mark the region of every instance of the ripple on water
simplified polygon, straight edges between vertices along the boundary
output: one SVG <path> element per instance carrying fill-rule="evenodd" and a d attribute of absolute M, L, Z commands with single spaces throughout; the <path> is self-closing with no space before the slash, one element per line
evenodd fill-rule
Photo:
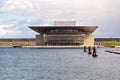
<path fill-rule="evenodd" d="M 98 57 L 94 58 L 86 52 L 85 54 L 83 51 L 83 49 L 24 49 L 20 48 L 16 49 L 11 48 L 5 49 L 7 48 L 1 49 L 0 47 L 0 80 L 120 80 L 120 75 L 119 77 L 120 71 L 120 67 L 119 69 L 120 63 L 120 56 L 115 54 L 108 54 L 104 52 L 105 48 L 102 48 L 98 49 Z"/>

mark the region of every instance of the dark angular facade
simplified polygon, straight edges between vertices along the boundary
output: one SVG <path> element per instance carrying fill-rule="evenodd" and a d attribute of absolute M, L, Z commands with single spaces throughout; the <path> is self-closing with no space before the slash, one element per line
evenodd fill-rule
<path fill-rule="evenodd" d="M 92 35 L 92 32 L 98 27 L 96 26 L 30 26 L 31 29 L 39 33 L 41 35 L 36 35 L 36 45 L 84 45 L 88 43 L 90 43 L 87 45 L 93 45 L 94 43 L 93 39 L 94 41 L 94 39 Z"/>

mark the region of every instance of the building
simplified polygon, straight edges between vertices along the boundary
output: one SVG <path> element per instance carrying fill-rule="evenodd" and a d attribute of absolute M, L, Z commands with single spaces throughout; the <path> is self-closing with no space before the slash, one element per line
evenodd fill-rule
<path fill-rule="evenodd" d="M 31 29 L 40 34 L 36 35 L 36 45 L 49 45 L 54 46 L 52 45 L 56 46 L 54 45 L 61 46 L 59 45 L 66 46 L 74 46 L 78 45 L 76 46 L 87 45 L 94 45 L 94 38 L 92 34 L 95 30 L 96 30 L 97 26 L 78 26 L 74 25 L 77 23 L 74 21 L 55 21 L 54 26 L 29 26 Z"/>

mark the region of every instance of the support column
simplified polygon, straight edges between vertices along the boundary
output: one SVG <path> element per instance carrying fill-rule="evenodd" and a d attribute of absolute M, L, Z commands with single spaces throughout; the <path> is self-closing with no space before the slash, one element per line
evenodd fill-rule
<path fill-rule="evenodd" d="M 44 38 L 42 34 L 38 35 L 36 35 L 36 45 L 45 45 L 45 43 Z"/>

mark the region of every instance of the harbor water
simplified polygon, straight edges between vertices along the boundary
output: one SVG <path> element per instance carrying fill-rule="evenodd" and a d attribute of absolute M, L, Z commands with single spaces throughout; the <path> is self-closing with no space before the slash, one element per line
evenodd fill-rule
<path fill-rule="evenodd" d="M 82 49 L 36 49 L 18 48 L 0 48 L 0 80 L 120 80 L 120 55 L 116 54 L 109 53 L 105 52 L 105 50 L 109 50 L 112 48 L 100 48 L 97 50 L 98 56 L 96 57 L 92 57 L 92 55 L 89 55 L 88 52 L 84 52 L 84 50 Z"/>

